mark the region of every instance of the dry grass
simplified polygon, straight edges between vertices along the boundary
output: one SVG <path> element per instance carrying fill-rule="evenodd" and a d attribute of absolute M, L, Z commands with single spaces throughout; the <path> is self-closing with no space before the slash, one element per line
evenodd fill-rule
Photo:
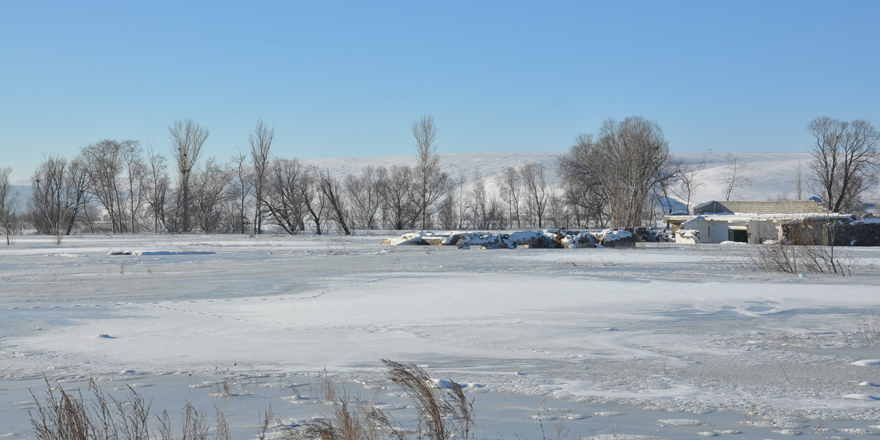
<path fill-rule="evenodd" d="M 132 388 L 128 387 L 128 400 L 118 400 L 104 393 L 93 380 L 89 382 L 89 391 L 92 401 L 86 402 L 80 391 L 69 391 L 58 386 L 54 387 L 46 380 L 47 387 L 45 401 L 42 401 L 32 394 L 37 407 L 36 414 L 29 413 L 37 438 L 43 440 L 71 440 L 88 439 L 101 440 L 120 439 L 131 440 L 150 439 L 148 426 L 151 404 Z"/>
<path fill-rule="evenodd" d="M 840 255 L 835 255 L 835 248 L 831 246 L 809 245 L 770 244 L 758 246 L 756 251 L 750 254 L 744 266 L 756 268 L 764 272 L 778 272 L 794 274 L 805 273 L 815 274 L 820 273 L 831 273 L 843 276 L 851 276 L 852 272 L 851 266 L 843 262 L 847 259 L 842 259 Z"/>
<path fill-rule="evenodd" d="M 439 440 L 474 440 L 474 419 L 472 402 L 465 397 L 462 386 L 450 380 L 448 388 L 439 388 L 425 371 L 413 364 L 405 364 L 383 359 L 387 370 L 386 375 L 412 399 L 417 412 L 417 428 L 414 435 L 416 439 Z M 408 440 L 407 431 L 386 412 L 374 406 L 351 400 L 346 394 L 334 387 L 325 374 L 321 384 L 321 393 L 325 400 L 333 403 L 333 412 L 328 417 L 312 421 L 299 428 L 282 428 L 282 436 L 288 440 L 300 440 L 308 438 L 318 438 L 322 440 Z"/>
<path fill-rule="evenodd" d="M 387 378 L 398 386 L 411 398 L 416 409 L 416 430 L 407 430 L 385 411 L 358 399 L 352 399 L 334 386 L 326 371 L 317 387 L 322 397 L 334 407 L 329 417 L 314 420 L 299 427 L 292 428 L 277 422 L 271 408 L 265 412 L 260 412 L 257 439 L 266 440 L 277 435 L 286 440 L 303 440 L 310 439 L 335 440 L 475 440 L 473 402 L 468 400 L 459 384 L 452 381 L 437 383 L 422 369 L 415 365 L 384 360 Z M 42 400 L 31 393 L 37 408 L 35 413 L 29 413 L 38 440 L 209 440 L 230 440 L 229 427 L 223 414 L 216 406 L 213 421 L 206 414 L 187 402 L 181 413 L 179 434 L 173 429 L 176 425 L 167 411 L 152 415 L 150 402 L 129 386 L 126 398 L 119 400 L 107 394 L 90 380 L 86 399 L 79 390 L 71 391 L 46 381 L 46 394 Z M 568 431 L 560 424 L 557 428 L 557 439 Z"/>
<path fill-rule="evenodd" d="M 867 345 L 872 346 L 880 345 L 880 316 L 866 311 L 857 315 L 853 318 L 853 322 L 855 325 L 858 333 L 860 334 Z"/>
<path fill-rule="evenodd" d="M 54 386 L 46 379 L 46 394 L 43 401 L 31 393 L 37 408 L 35 413 L 28 412 L 37 440 L 176 440 L 171 419 L 167 411 L 157 414 L 153 423 L 154 432 L 150 427 L 151 403 L 129 386 L 126 398 L 119 400 L 107 394 L 91 380 L 88 387 L 88 399 L 84 398 L 80 390 L 69 391 L 58 385 Z M 206 414 L 195 408 L 188 402 L 182 411 L 181 440 L 207 440 L 212 430 Z M 229 427 L 222 412 L 215 407 L 214 440 L 230 440 Z"/>

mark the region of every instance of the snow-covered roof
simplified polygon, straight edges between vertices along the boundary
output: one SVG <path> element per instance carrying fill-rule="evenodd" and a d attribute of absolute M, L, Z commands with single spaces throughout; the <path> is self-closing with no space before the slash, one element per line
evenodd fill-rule
<path fill-rule="evenodd" d="M 785 221 L 810 219 L 833 220 L 851 220 L 853 216 L 845 214 L 764 214 L 722 214 L 710 214 L 698 215 L 683 223 L 681 227 L 685 228 L 693 221 L 699 219 L 705 221 L 728 222 L 770 221 Z"/>
<path fill-rule="evenodd" d="M 784 214 L 788 215 L 797 214 L 828 214 L 831 212 L 812 201 L 715 201 L 713 200 L 696 206 L 693 211 L 697 214 L 719 214 L 724 213 L 743 214 L 766 215 Z"/>

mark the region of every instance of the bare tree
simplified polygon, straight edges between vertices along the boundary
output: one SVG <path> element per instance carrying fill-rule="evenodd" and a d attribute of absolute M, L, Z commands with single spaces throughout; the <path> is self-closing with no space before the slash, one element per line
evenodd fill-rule
<path fill-rule="evenodd" d="M 457 203 L 452 193 L 450 191 L 440 204 L 438 211 L 438 221 L 441 228 L 449 230 L 456 229 L 458 224 L 458 220 L 456 210 Z"/>
<path fill-rule="evenodd" d="M 520 211 L 522 200 L 522 182 L 521 177 L 515 166 L 511 165 L 496 176 L 497 182 L 502 198 L 507 205 L 508 217 L 511 221 L 516 223 L 517 228 L 522 228 Z"/>
<path fill-rule="evenodd" d="M 571 228 L 572 224 L 575 220 L 572 206 L 565 202 L 564 193 L 555 190 L 551 187 L 550 191 L 549 202 L 547 208 L 545 217 L 549 224 L 556 228 L 567 229 Z"/>
<path fill-rule="evenodd" d="M 89 201 L 87 194 L 88 186 L 88 180 L 86 168 L 80 158 L 69 163 L 66 159 L 50 155 L 44 162 L 39 165 L 32 178 L 32 194 L 28 204 L 29 211 L 36 230 L 41 234 L 61 236 L 69 235 Z"/>
<path fill-rule="evenodd" d="M 800 201 L 803 200 L 803 178 L 802 163 L 799 161 L 797 165 L 796 172 L 796 200 Z"/>
<path fill-rule="evenodd" d="M 345 193 L 350 203 L 352 220 L 356 226 L 365 229 L 375 229 L 378 225 L 378 218 L 382 200 L 382 189 L 383 181 L 387 176 L 387 170 L 383 168 L 378 169 L 368 166 L 363 168 L 359 175 L 348 175 L 345 179 Z"/>
<path fill-rule="evenodd" d="M 607 196 L 599 180 L 599 174 L 602 168 L 597 165 L 601 159 L 599 152 L 592 135 L 582 134 L 577 137 L 576 144 L 570 149 L 569 153 L 560 157 L 557 165 L 564 189 L 564 198 L 578 218 L 579 224 L 585 227 L 594 226 L 603 228 L 607 226 L 607 211 L 608 203 Z"/>
<path fill-rule="evenodd" d="M 528 163 L 521 166 L 519 172 L 521 180 L 525 190 L 524 195 L 526 202 L 526 207 L 532 217 L 536 221 L 538 228 L 542 228 L 545 213 L 549 197 L 549 190 L 545 175 L 544 167 L 536 163 Z"/>
<path fill-rule="evenodd" d="M 190 232 L 190 176 L 197 162 L 201 149 L 209 134 L 208 130 L 203 128 L 196 122 L 189 118 L 183 120 L 176 120 L 169 128 L 169 137 L 171 141 L 171 149 L 175 159 L 179 175 L 178 180 L 178 205 L 182 208 L 180 232 Z"/>
<path fill-rule="evenodd" d="M 752 182 L 743 175 L 746 168 L 746 165 L 739 161 L 735 155 L 728 153 L 726 157 L 727 165 L 724 175 L 725 180 L 728 181 L 725 192 L 725 200 L 729 201 L 735 190 L 742 187 L 750 185 Z"/>
<path fill-rule="evenodd" d="M 246 165 L 248 157 L 239 150 L 239 154 L 232 157 L 230 161 L 230 167 L 233 176 L 230 191 L 230 197 L 234 199 L 236 203 L 235 210 L 235 215 L 233 230 L 237 231 L 241 234 L 246 234 L 248 220 L 246 212 L 249 208 L 248 200 L 253 186 L 253 179 L 251 175 L 251 170 Z M 268 180 L 272 170 L 268 171 L 266 180 Z"/>
<path fill-rule="evenodd" d="M 79 157 L 71 161 L 64 179 L 65 190 L 67 194 L 67 226 L 64 235 L 70 235 L 75 224 L 79 219 L 80 214 L 88 215 L 88 207 L 91 201 L 88 194 L 89 182 L 85 164 L 82 159 Z"/>
<path fill-rule="evenodd" d="M 328 169 L 318 170 L 316 176 L 316 183 L 325 200 L 329 206 L 329 219 L 337 225 L 344 235 L 351 235 L 351 230 L 349 227 L 349 214 L 344 196 L 342 185 L 336 177 L 331 175 Z"/>
<path fill-rule="evenodd" d="M 222 206 L 228 198 L 228 185 L 230 178 L 230 174 L 223 165 L 218 163 L 213 157 L 206 161 L 204 168 L 192 175 L 192 190 L 193 206 L 197 215 L 195 220 L 203 233 L 214 233 L 220 225 L 223 210 Z"/>
<path fill-rule="evenodd" d="M 808 130 L 814 138 L 810 151 L 813 157 L 811 164 L 812 179 L 815 190 L 822 196 L 825 207 L 833 212 L 849 211 L 853 212 L 861 210 L 860 198 L 870 190 L 877 183 L 877 168 L 880 163 L 880 153 L 878 149 L 880 135 L 870 122 L 859 120 L 847 122 L 824 116 L 814 119 L 808 126 Z"/>
<path fill-rule="evenodd" d="M 472 180 L 472 184 L 468 196 L 467 205 L 469 208 L 470 227 L 477 229 L 488 229 L 488 199 L 485 186 L 485 182 L 479 170 L 475 170 Z"/>
<path fill-rule="evenodd" d="M 262 208 L 263 192 L 268 170 L 270 148 L 274 138 L 274 129 L 266 126 L 261 118 L 257 123 L 254 132 L 249 137 L 253 168 L 253 185 L 256 199 L 253 226 L 253 233 L 258 234 L 262 233 L 262 221 L 263 213 Z"/>
<path fill-rule="evenodd" d="M 153 217 L 153 223 L 152 228 L 153 232 L 159 232 L 160 226 L 165 230 L 172 233 L 177 228 L 171 225 L 168 218 L 168 211 L 170 195 L 170 179 L 167 172 L 167 159 L 160 154 L 155 153 L 150 145 L 147 150 L 147 168 L 141 184 L 144 189 L 145 198 Z"/>
<path fill-rule="evenodd" d="M 595 187 L 602 195 L 607 204 L 612 226 L 637 226 L 644 220 L 647 206 L 651 204 L 651 197 L 656 193 L 655 188 L 671 177 L 664 169 L 670 159 L 668 145 L 658 124 L 634 115 L 619 123 L 611 119 L 602 124 L 598 137 L 580 135 L 568 154 L 560 158 L 560 170 L 564 177 L 588 188 Z"/>
<path fill-rule="evenodd" d="M 438 219 L 441 227 L 450 230 L 463 228 L 467 209 L 467 198 L 465 192 L 465 186 L 467 182 L 467 176 L 462 172 L 453 184 L 455 190 L 451 189 L 448 191 L 446 196 L 440 204 L 438 211 Z"/>
<path fill-rule="evenodd" d="M 383 218 L 388 228 L 396 230 L 403 230 L 413 227 L 419 215 L 419 210 L 414 193 L 413 169 L 405 165 L 395 165 L 390 168 L 386 182 L 383 186 Z"/>
<path fill-rule="evenodd" d="M 264 195 L 264 205 L 270 217 L 274 220 L 275 224 L 289 234 L 293 235 L 305 229 L 304 220 L 306 213 L 303 186 L 307 184 L 305 167 L 296 159 L 277 159 L 271 162 L 269 177 L 267 181 L 267 190 Z"/>
<path fill-rule="evenodd" d="M 10 236 L 14 234 L 17 216 L 17 211 L 16 207 L 17 201 L 17 195 L 12 193 L 10 188 L 9 175 L 13 169 L 7 167 L 5 168 L 0 168 L 0 223 L 3 227 L 5 232 L 7 245 L 11 245 L 11 241 Z"/>
<path fill-rule="evenodd" d="M 137 221 L 138 216 L 143 213 L 143 204 L 145 196 L 144 192 L 144 188 L 141 183 L 147 172 L 147 167 L 143 159 L 143 151 L 138 142 L 125 149 L 123 156 L 123 161 L 125 168 L 124 176 L 126 188 L 128 195 L 128 211 L 130 223 L 130 232 L 137 232 L 138 228 Z"/>
<path fill-rule="evenodd" d="M 315 231 L 316 235 L 322 235 L 325 210 L 326 210 L 327 200 L 323 192 L 318 189 L 318 178 L 320 171 L 314 166 L 309 166 L 304 169 L 302 183 L 299 188 L 306 212 L 311 219 L 315 227 Z"/>
<path fill-rule="evenodd" d="M 106 139 L 82 148 L 81 153 L 90 184 L 90 190 L 101 204 L 109 217 L 112 233 L 120 233 L 136 229 L 135 218 L 140 200 L 140 194 L 137 183 L 144 170 L 140 155 L 140 149 L 137 141 L 128 140 L 120 141 Z"/>
<path fill-rule="evenodd" d="M 680 161 L 676 163 L 674 167 L 676 183 L 671 189 L 673 193 L 684 200 L 689 213 L 692 211 L 691 204 L 692 197 L 695 192 L 703 183 L 697 180 L 697 176 L 706 166 L 708 156 L 710 152 L 702 156 L 701 161 L 688 163 Z"/>
<path fill-rule="evenodd" d="M 429 225 L 430 208 L 442 198 L 448 188 L 448 175 L 440 169 L 440 161 L 434 144 L 436 137 L 436 130 L 433 117 L 426 115 L 412 125 L 412 132 L 416 142 L 417 162 L 415 173 L 415 187 L 417 205 L 421 221 L 421 229 L 427 229 Z"/>

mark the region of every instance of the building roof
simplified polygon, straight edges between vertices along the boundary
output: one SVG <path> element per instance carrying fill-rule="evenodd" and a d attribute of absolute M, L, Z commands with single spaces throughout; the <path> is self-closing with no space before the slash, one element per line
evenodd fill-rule
<path fill-rule="evenodd" d="M 751 214 L 705 214 L 697 215 L 678 226 L 683 229 L 690 229 L 698 222 L 749 223 L 753 221 L 766 221 L 781 222 L 812 220 L 828 221 L 837 220 L 852 220 L 851 215 L 839 214 L 824 214 L 820 215 L 812 214 L 763 214 L 759 215 Z"/>
<path fill-rule="evenodd" d="M 819 214 L 830 214 L 830 211 L 822 207 L 813 201 L 808 200 L 806 201 L 710 201 L 696 206 L 694 209 L 695 214 L 709 214 L 714 213 L 719 214 L 724 213 L 768 215 L 777 214 L 796 215 Z"/>

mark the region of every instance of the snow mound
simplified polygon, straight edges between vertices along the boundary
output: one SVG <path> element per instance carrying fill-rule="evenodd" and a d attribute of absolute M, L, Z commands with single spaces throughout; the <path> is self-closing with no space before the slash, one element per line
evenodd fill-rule
<path fill-rule="evenodd" d="M 875 401 L 880 400 L 880 397 L 873 396 L 873 395 L 857 393 L 847 394 L 841 397 L 848 399 L 855 400 L 871 401 Z"/>
<path fill-rule="evenodd" d="M 868 360 L 862 360 L 854 362 L 850 365 L 865 366 L 880 366 L 880 359 L 870 359 Z"/>
<path fill-rule="evenodd" d="M 604 411 L 600 412 L 596 412 L 595 414 L 596 416 L 605 417 L 614 417 L 621 416 L 625 415 L 625 413 L 612 411 Z"/>
<path fill-rule="evenodd" d="M 99 339 L 113 339 L 117 338 L 108 334 L 99 334 L 97 335 L 96 335 L 92 338 Z"/>
<path fill-rule="evenodd" d="M 662 426 L 698 426 L 704 424 L 704 422 L 699 420 L 691 419 L 662 419 L 658 420 L 658 424 Z"/>
<path fill-rule="evenodd" d="M 590 418 L 590 416 L 585 414 L 572 413 L 570 414 L 566 414 L 561 416 L 561 418 L 571 420 L 580 420 L 588 418 Z"/>
<path fill-rule="evenodd" d="M 387 411 L 393 411 L 407 409 L 412 407 L 408 405 L 402 404 L 385 404 L 381 403 L 379 404 L 374 404 L 373 407 L 380 410 Z"/>
<path fill-rule="evenodd" d="M 479 246 L 483 249 L 546 248 L 567 248 L 572 249 L 584 247 L 588 248 L 629 246 L 638 241 L 666 241 L 666 236 L 649 228 L 636 228 L 636 232 L 620 229 L 606 229 L 598 232 L 574 230 L 554 229 L 501 232 L 479 231 L 422 231 L 406 233 L 398 237 L 382 239 L 382 244 L 397 246 L 402 245 L 422 245 L 455 246 L 461 249 L 470 249 L 470 246 Z"/>
<path fill-rule="evenodd" d="M 853 435 L 880 435 L 880 429 L 869 427 L 867 428 L 846 428 L 838 429 L 837 432 Z"/>
<path fill-rule="evenodd" d="M 880 386 L 874 383 L 870 382 L 865 381 L 867 382 L 863 382 L 859 383 L 859 386 L 876 387 Z"/>
<path fill-rule="evenodd" d="M 581 440 L 664 440 L 664 437 L 656 436 L 643 435 L 627 434 L 604 434 L 588 437 L 582 437 Z"/>

